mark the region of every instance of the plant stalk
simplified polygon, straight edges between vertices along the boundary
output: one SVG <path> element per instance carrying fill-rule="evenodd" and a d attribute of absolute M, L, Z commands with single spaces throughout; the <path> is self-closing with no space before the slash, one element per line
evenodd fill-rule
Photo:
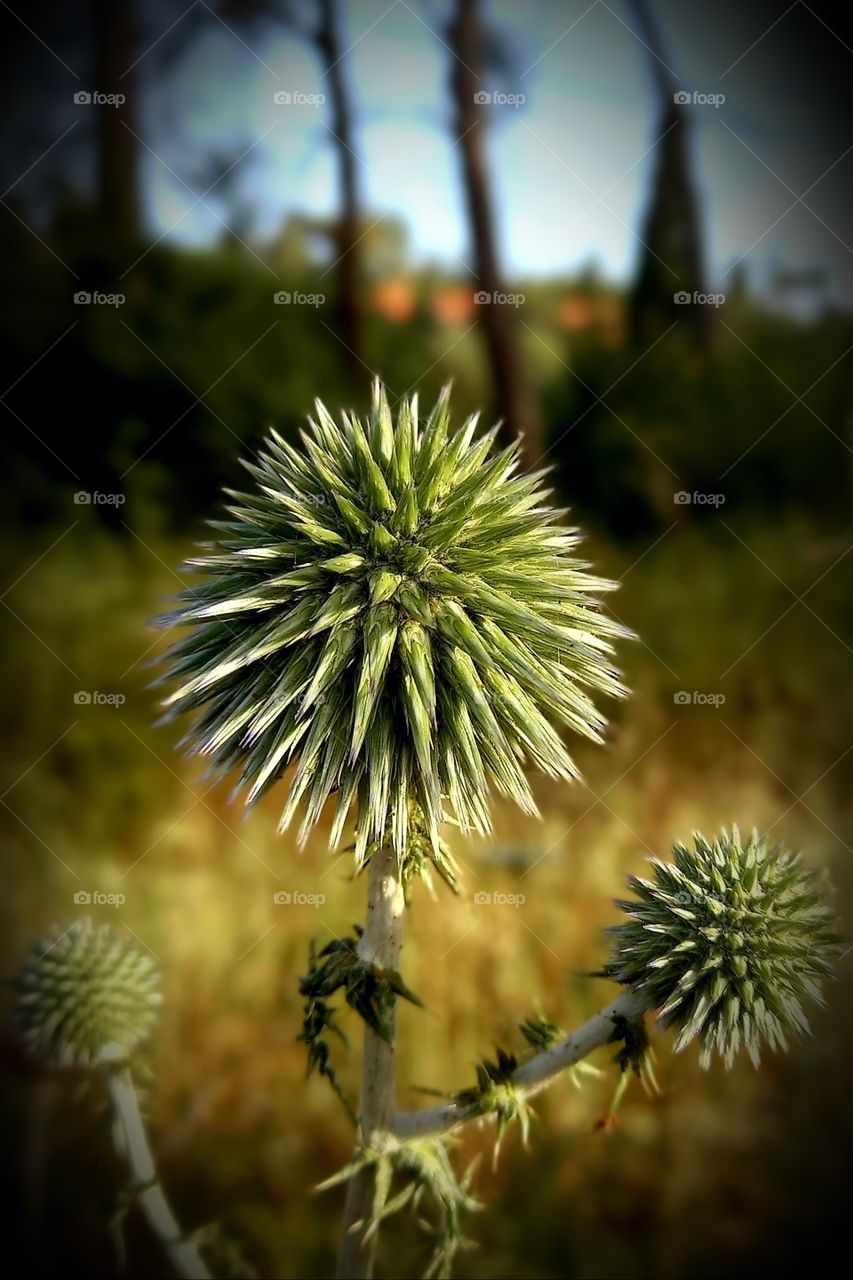
<path fill-rule="evenodd" d="M 402 941 L 405 904 L 396 855 L 389 844 L 376 851 L 370 859 L 366 926 L 358 946 L 359 958 L 382 969 L 398 969 Z M 367 1147 L 382 1150 L 393 1136 L 395 1109 L 395 1049 L 365 1025 L 359 1115 L 360 1141 Z M 365 1242 L 362 1236 L 371 1215 L 374 1187 L 374 1175 L 372 1169 L 364 1169 L 352 1177 L 348 1186 L 338 1267 L 338 1280 L 371 1280 L 378 1232 Z"/>
<path fill-rule="evenodd" d="M 526 1097 L 532 1096 L 548 1085 L 557 1075 L 581 1060 L 609 1040 L 617 1020 L 638 1021 L 647 1010 L 647 1002 L 641 993 L 628 988 L 607 1006 L 565 1038 L 518 1067 L 511 1078 L 512 1083 Z M 478 1115 L 476 1108 L 451 1102 L 396 1115 L 393 1132 L 402 1140 L 440 1134 L 448 1131 Z"/>
<path fill-rule="evenodd" d="M 176 1274 L 184 1280 L 210 1280 L 210 1274 L 195 1245 L 186 1238 L 162 1190 L 140 1112 L 136 1093 L 129 1068 L 125 1065 L 111 1068 L 107 1071 L 107 1084 L 114 1117 L 120 1137 L 121 1154 L 129 1165 L 132 1183 L 140 1208 L 171 1262 Z"/>

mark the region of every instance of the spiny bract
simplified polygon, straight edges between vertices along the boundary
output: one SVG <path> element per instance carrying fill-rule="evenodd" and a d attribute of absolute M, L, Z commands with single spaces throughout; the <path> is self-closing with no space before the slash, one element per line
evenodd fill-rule
<path fill-rule="evenodd" d="M 237 765 L 252 804 L 298 759 L 281 824 L 284 830 L 304 799 L 303 840 L 332 792 L 339 793 L 331 843 L 337 842 L 351 806 L 357 798 L 356 855 L 361 863 L 371 842 L 391 837 L 399 854 L 404 850 L 411 813 L 422 811 L 434 848 L 444 797 L 464 829 L 487 830 L 489 783 L 533 813 L 536 807 L 522 767 L 529 760 L 552 776 L 567 777 L 577 772 L 547 716 L 597 741 L 605 723 L 588 692 L 624 693 L 608 656 L 620 626 L 601 614 L 598 596 L 615 585 L 590 575 L 573 553 L 578 531 L 559 526 L 539 474 L 520 474 L 516 447 L 493 452 L 496 429 L 477 439 L 477 415 L 452 431 L 447 387 L 424 424 L 418 421 L 417 398 L 402 400 L 395 425 L 384 390 L 377 381 L 366 426 L 346 412 L 337 424 L 318 400 L 301 452 L 272 432 L 256 462 L 245 464 L 256 484 L 252 493 L 233 493 L 226 520 L 211 522 L 220 536 L 187 566 L 207 574 L 206 582 L 181 592 L 178 610 L 165 621 L 193 627 L 170 651 L 168 678 L 182 682 L 165 704 L 173 711 L 201 711 L 188 742 L 224 773 Z"/>
<path fill-rule="evenodd" d="M 831 915 L 814 889 L 815 872 L 805 870 L 799 857 L 770 846 L 755 832 L 744 842 L 736 828 L 711 842 L 694 833 L 694 847 L 674 845 L 674 864 L 652 860 L 654 880 L 630 877 L 637 899 L 618 902 L 630 920 L 614 928 L 614 953 L 605 973 L 618 981 L 632 984 L 648 997 L 649 1006 L 660 1009 L 661 1022 L 679 1029 L 675 1048 L 680 1051 L 697 1035 L 702 1043 L 701 1065 L 708 1067 L 714 1048 L 730 1067 L 741 1045 L 757 1066 L 761 1041 L 786 1049 L 785 1033 L 806 1033 L 809 1027 L 801 1004 L 807 997 L 823 1003 L 818 984 L 833 973 L 828 959 L 837 951 L 840 938 L 830 929 Z"/>
<path fill-rule="evenodd" d="M 95 925 L 88 918 L 56 928 L 33 948 L 16 980 L 15 1020 L 28 1051 L 45 1063 L 67 1067 L 93 1067 L 105 1061 L 125 1058 L 148 1033 L 160 1002 L 155 962 L 131 939 L 121 936 L 110 925 Z"/>

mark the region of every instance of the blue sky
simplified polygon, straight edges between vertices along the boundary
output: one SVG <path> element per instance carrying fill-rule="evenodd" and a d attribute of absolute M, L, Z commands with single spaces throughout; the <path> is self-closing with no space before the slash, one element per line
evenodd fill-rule
<path fill-rule="evenodd" d="M 517 74 L 512 84 L 486 78 L 484 88 L 525 94 L 523 106 L 492 107 L 489 145 L 506 274 L 560 275 L 594 259 L 609 278 L 625 279 L 635 261 L 656 136 L 649 53 L 628 29 L 631 8 L 619 0 L 493 1 L 487 11 L 512 42 Z M 722 106 L 691 106 L 695 170 L 706 222 L 710 283 L 724 283 L 726 270 L 746 252 L 756 281 L 775 264 L 825 266 L 840 297 L 849 290 L 851 254 L 839 216 L 844 144 L 822 120 L 818 88 L 797 57 L 804 23 L 815 54 L 840 55 L 837 40 L 803 10 L 767 29 L 785 7 L 742 6 L 733 0 L 698 6 L 663 0 L 657 6 L 668 60 L 685 91 L 726 95 Z M 303 41 L 273 31 L 241 40 L 214 23 L 178 64 L 165 88 L 147 104 L 148 128 L 158 155 L 180 174 L 187 152 L 254 146 L 243 169 L 242 193 L 256 211 L 258 234 L 272 234 L 289 211 L 334 212 L 335 158 L 326 126 L 328 107 L 274 104 L 276 90 L 320 95 L 326 88 L 316 56 Z M 366 0 L 346 6 L 346 68 L 357 102 L 356 143 L 364 201 L 371 217 L 390 210 L 406 223 L 415 260 L 467 261 L 467 234 L 446 89 L 450 54 L 440 41 L 444 9 L 410 0 Z M 149 216 L 154 227 L 177 241 L 202 245 L 221 235 L 221 223 L 191 197 L 153 157 L 146 158 Z M 810 210 L 794 201 L 835 162 L 835 167 L 805 198 Z"/>

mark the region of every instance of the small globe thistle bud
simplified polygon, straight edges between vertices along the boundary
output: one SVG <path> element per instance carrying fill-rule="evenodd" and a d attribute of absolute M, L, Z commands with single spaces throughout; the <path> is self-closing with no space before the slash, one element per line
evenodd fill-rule
<path fill-rule="evenodd" d="M 187 743 L 223 773 L 236 768 L 251 805 L 296 763 L 280 826 L 285 829 L 303 802 L 302 841 L 332 795 L 338 799 L 332 839 L 338 839 L 351 806 L 357 806 L 355 849 L 360 864 L 372 843 L 390 838 L 402 857 L 412 807 L 421 812 L 434 850 L 445 800 L 463 829 L 487 830 L 490 786 L 536 812 L 523 765 L 532 764 L 554 777 L 577 776 L 554 723 L 599 741 L 605 722 L 591 696 L 625 693 L 610 659 L 612 640 L 625 630 L 601 611 L 600 596 L 616 585 L 591 575 L 575 553 L 578 531 L 561 526 L 539 475 L 519 474 L 516 447 L 494 452 L 495 431 L 476 438 L 477 417 L 452 430 L 446 389 L 425 421 L 419 421 L 416 398 L 402 401 L 394 424 L 384 390 L 377 381 L 367 422 L 345 413 L 338 424 L 319 401 L 300 451 L 273 433 L 248 471 L 254 482 L 251 492 L 232 494 L 227 519 L 213 522 L 219 538 L 188 565 L 207 579 L 181 593 L 177 611 L 165 621 L 190 628 L 169 650 L 170 713 L 198 713 Z"/>
<path fill-rule="evenodd" d="M 152 959 L 132 939 L 121 936 L 109 925 L 96 925 L 86 917 L 67 927 L 57 927 L 33 948 L 15 982 L 16 998 L 14 1014 L 22 1039 L 30 1052 L 45 1063 L 56 1066 L 90 1068 L 109 1061 L 119 1061 L 127 1057 L 148 1032 L 155 1019 L 160 1000 L 157 969 Z"/>
<path fill-rule="evenodd" d="M 676 843 L 671 864 L 653 860 L 654 879 L 630 878 L 637 898 L 618 902 L 630 919 L 610 931 L 615 935 L 612 959 L 604 972 L 619 982 L 632 985 L 647 997 L 649 1007 L 659 1009 L 662 1024 L 677 1028 L 676 1051 L 698 1036 L 702 1044 L 701 1063 L 707 1068 L 715 1049 L 729 1068 L 742 1045 L 757 1066 L 761 1042 L 787 1049 L 786 1035 L 809 1031 L 802 1003 L 808 998 L 823 1004 L 819 983 L 833 974 L 829 958 L 837 952 L 841 939 L 830 927 L 831 915 L 814 889 L 816 872 L 804 869 L 800 857 L 770 846 L 755 832 L 744 842 L 736 828 L 710 843 L 695 833 L 693 849 Z"/>

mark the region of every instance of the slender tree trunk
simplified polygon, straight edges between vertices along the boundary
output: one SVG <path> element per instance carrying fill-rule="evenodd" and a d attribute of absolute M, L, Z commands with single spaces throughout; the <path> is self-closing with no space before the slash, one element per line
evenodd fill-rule
<path fill-rule="evenodd" d="M 404 900 L 396 856 L 389 845 L 373 854 L 369 868 L 368 906 L 365 930 L 359 944 L 359 956 L 383 969 L 398 969 L 403 931 Z M 359 1120 L 362 1144 L 380 1151 L 392 1139 L 395 1114 L 395 1049 L 365 1025 Z M 363 1230 L 371 1211 L 374 1177 L 368 1168 L 350 1179 L 346 1202 L 338 1272 L 339 1280 L 371 1280 L 377 1235 L 365 1244 Z"/>
<path fill-rule="evenodd" d="M 362 332 L 360 298 L 361 277 L 360 226 L 360 204 L 356 157 L 353 144 L 352 106 L 344 72 L 340 33 L 340 14 L 337 0 L 320 0 L 320 22 L 316 42 L 325 66 L 325 80 L 329 87 L 332 117 L 332 128 L 337 145 L 340 204 L 336 239 L 337 263 L 337 319 L 340 337 L 346 348 L 351 372 L 363 372 Z"/>
<path fill-rule="evenodd" d="M 97 142 L 96 174 L 99 218 L 103 233 L 111 241 L 123 246 L 134 243 L 140 236 L 139 214 L 138 165 L 136 79 L 131 67 L 135 57 L 132 0 L 92 0 L 92 15 L 94 35 L 94 89 L 97 93 L 123 95 L 126 101 L 117 106 L 93 105 Z"/>
<path fill-rule="evenodd" d="M 700 304 L 677 304 L 675 294 L 705 291 L 700 211 L 690 169 L 689 108 L 676 102 L 677 80 L 666 64 L 663 41 L 647 0 L 630 0 L 641 38 L 649 50 L 658 109 L 656 129 L 658 155 L 648 205 L 641 230 L 641 255 L 638 273 L 629 300 L 629 328 L 632 345 L 645 350 L 676 320 L 690 329 L 699 345 L 707 345 L 714 333 L 714 308 Z"/>
<path fill-rule="evenodd" d="M 484 36 L 480 11 L 480 0 L 457 0 L 455 15 L 448 34 L 454 58 L 451 77 L 455 114 L 455 132 L 459 141 L 476 274 L 480 291 L 489 295 L 489 300 L 478 306 L 478 315 L 483 328 L 499 412 L 503 417 L 503 443 L 521 438 L 522 458 L 529 467 L 541 458 L 544 450 L 537 404 L 528 380 L 521 351 L 518 319 L 514 307 L 493 300 L 504 292 L 500 274 L 485 148 L 485 109 L 474 99 L 481 87 L 478 73 L 483 65 Z"/>

